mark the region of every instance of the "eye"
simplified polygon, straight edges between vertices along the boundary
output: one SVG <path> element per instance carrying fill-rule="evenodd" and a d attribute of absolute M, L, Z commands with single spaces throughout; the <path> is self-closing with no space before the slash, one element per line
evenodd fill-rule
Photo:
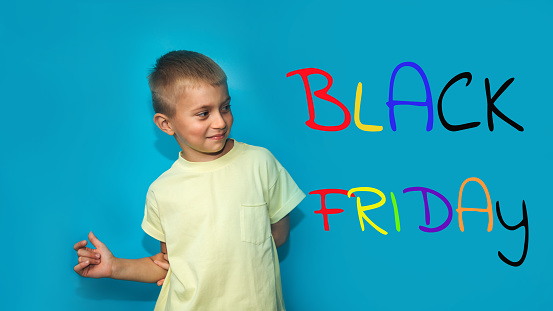
<path fill-rule="evenodd" d="M 208 116 L 208 111 L 203 111 L 199 113 L 198 112 L 197 116 L 204 118 Z"/>
<path fill-rule="evenodd" d="M 222 111 L 224 112 L 228 112 L 232 109 L 230 109 L 231 105 L 229 104 L 230 105 L 226 105 L 222 107 Z"/>

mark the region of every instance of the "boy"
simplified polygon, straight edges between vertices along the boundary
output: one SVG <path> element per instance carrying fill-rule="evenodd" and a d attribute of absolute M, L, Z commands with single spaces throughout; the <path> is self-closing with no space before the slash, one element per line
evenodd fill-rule
<path fill-rule="evenodd" d="M 115 258 L 106 246 L 90 233 L 89 237 L 97 250 L 86 248 L 86 241 L 79 242 L 74 246 L 79 256 L 79 264 L 73 269 L 84 277 L 108 277 L 135 281 L 164 283 L 154 310 L 285 310 L 281 290 L 279 264 L 276 248 L 285 242 L 289 233 L 289 213 L 305 196 L 282 166 L 266 149 L 241 143 L 229 138 L 233 120 L 225 73 L 213 60 L 201 54 L 188 51 L 173 51 L 159 58 L 149 80 L 155 113 L 154 122 L 164 132 L 175 137 L 182 150 L 177 161 L 151 185 L 148 191 L 142 228 L 148 234 L 161 242 L 161 253 L 151 257 L 132 260 Z M 164 253 L 171 266 L 164 264 Z"/>

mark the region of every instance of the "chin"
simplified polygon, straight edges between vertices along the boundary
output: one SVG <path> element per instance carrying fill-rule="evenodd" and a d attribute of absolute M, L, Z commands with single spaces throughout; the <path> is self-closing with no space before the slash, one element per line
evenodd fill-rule
<path fill-rule="evenodd" d="M 218 153 L 222 151 L 225 147 L 226 143 L 226 139 L 224 140 L 219 141 L 221 142 L 216 142 L 221 145 L 214 146 L 211 148 L 205 148 L 210 151 L 206 151 L 206 153 Z"/>

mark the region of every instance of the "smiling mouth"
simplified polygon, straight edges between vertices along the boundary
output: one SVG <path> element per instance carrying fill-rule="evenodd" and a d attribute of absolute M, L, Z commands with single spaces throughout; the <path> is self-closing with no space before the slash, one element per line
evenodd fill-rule
<path fill-rule="evenodd" d="M 216 140 L 220 140 L 224 138 L 225 136 L 225 134 L 218 134 L 220 135 L 216 135 L 208 137 L 210 139 Z"/>

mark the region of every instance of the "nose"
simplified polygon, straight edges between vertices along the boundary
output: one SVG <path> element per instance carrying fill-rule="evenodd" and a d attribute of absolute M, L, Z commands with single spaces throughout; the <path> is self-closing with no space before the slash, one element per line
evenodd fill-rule
<path fill-rule="evenodd" d="M 227 126 L 225 119 L 223 117 L 220 112 L 213 114 L 213 116 L 212 127 L 216 129 L 225 129 Z"/>

